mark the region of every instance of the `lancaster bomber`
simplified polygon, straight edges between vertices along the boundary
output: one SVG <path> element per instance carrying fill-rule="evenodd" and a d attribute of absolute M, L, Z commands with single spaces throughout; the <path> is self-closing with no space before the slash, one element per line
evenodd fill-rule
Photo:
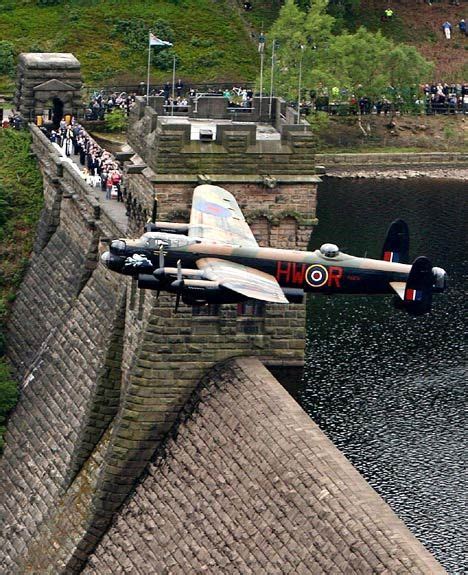
<path fill-rule="evenodd" d="M 156 221 L 154 208 L 152 221 L 145 226 L 145 232 L 139 239 L 116 239 L 110 242 L 109 248 L 100 258 L 111 271 L 136 278 L 139 288 L 176 293 L 176 311 L 181 301 L 189 305 L 233 303 L 254 299 L 277 304 L 301 303 L 305 293 L 344 294 L 396 294 L 396 305 L 413 315 L 420 315 L 430 311 L 433 293 L 445 291 L 448 276 L 443 269 L 433 266 L 427 257 L 419 257 L 409 265 L 409 236 L 407 224 L 400 219 L 392 223 L 387 233 L 380 260 L 357 257 L 343 253 L 333 243 L 326 243 L 314 251 L 266 248 L 259 246 L 233 195 L 221 187 L 204 184 L 194 189 L 190 220 L 189 224 Z"/>

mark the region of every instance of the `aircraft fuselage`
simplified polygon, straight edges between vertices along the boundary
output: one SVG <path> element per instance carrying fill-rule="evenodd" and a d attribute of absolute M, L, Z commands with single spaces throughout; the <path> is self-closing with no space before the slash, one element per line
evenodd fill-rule
<path fill-rule="evenodd" d="M 269 248 L 246 248 L 202 242 L 177 247 L 168 247 L 164 249 L 164 266 L 175 267 L 179 259 L 183 268 L 197 270 L 197 260 L 204 258 L 217 258 L 237 263 L 273 275 L 282 288 L 301 289 L 305 292 L 325 293 L 370 294 L 387 294 L 392 292 L 389 281 L 405 282 L 411 269 L 410 265 L 356 257 L 341 252 L 333 257 L 325 257 L 319 249 L 312 252 Z M 160 251 L 141 245 L 139 240 L 127 241 L 123 254 L 111 254 L 106 264 L 109 268 L 121 273 L 137 277 L 141 274 L 152 274 L 159 266 Z"/>

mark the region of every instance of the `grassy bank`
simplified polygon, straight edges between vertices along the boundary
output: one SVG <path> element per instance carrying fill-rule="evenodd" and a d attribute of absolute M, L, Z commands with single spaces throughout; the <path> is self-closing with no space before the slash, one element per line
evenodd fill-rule
<path fill-rule="evenodd" d="M 32 246 L 33 231 L 38 219 L 42 205 L 42 179 L 34 158 L 30 154 L 30 137 L 28 132 L 19 132 L 8 129 L 0 129 L 0 301 L 0 451 L 6 416 L 16 402 L 17 394 L 16 383 L 12 381 L 4 356 L 4 331 L 9 308 L 21 281 Z"/>

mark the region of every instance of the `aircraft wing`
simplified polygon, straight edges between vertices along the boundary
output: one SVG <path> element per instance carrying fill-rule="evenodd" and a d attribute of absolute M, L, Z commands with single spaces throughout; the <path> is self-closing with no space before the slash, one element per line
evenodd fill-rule
<path fill-rule="evenodd" d="M 250 298 L 275 303 L 289 303 L 276 279 L 271 275 L 247 266 L 229 261 L 216 258 L 203 258 L 197 261 L 197 265 L 204 273 L 204 278 L 208 280 L 217 281 L 219 285 Z"/>
<path fill-rule="evenodd" d="M 218 186 L 204 184 L 198 186 L 194 189 L 188 236 L 199 237 L 207 241 L 245 247 L 258 247 L 258 244 L 238 205 L 236 200 L 232 194 Z"/>

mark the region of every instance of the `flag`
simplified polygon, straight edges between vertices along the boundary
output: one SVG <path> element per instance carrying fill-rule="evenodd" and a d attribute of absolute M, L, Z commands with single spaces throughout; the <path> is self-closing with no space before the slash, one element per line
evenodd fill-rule
<path fill-rule="evenodd" d="M 149 45 L 150 47 L 154 46 L 165 47 L 170 47 L 174 45 L 170 42 L 162 40 L 154 35 L 151 31 L 149 34 Z"/>

